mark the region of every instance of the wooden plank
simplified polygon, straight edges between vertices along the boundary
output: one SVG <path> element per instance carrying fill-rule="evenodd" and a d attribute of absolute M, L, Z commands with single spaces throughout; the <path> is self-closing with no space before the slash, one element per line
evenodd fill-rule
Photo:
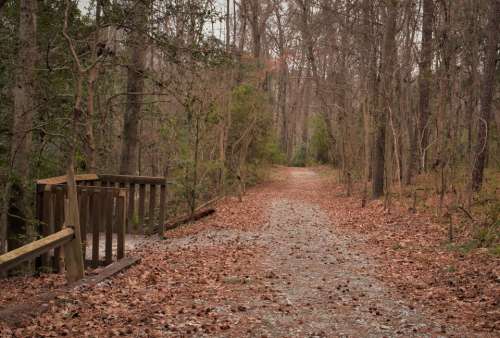
<path fill-rule="evenodd" d="M 127 216 L 127 220 L 126 225 L 129 233 L 133 233 L 132 229 L 134 225 L 133 223 L 134 219 L 135 205 L 135 185 L 134 183 L 130 183 L 129 188 Z"/>
<path fill-rule="evenodd" d="M 54 232 L 58 232 L 62 229 L 64 221 L 64 191 L 60 187 L 56 187 L 55 192 L 53 209 L 54 215 Z M 60 272 L 62 269 L 62 261 L 61 248 L 54 248 L 53 269 L 54 272 Z"/>
<path fill-rule="evenodd" d="M 123 270 L 135 264 L 140 262 L 141 260 L 140 258 L 132 257 L 127 257 L 119 260 L 111 264 L 104 268 L 96 275 L 82 279 L 83 280 L 73 285 L 76 287 L 84 285 L 88 285 L 90 286 L 95 285 Z"/>
<path fill-rule="evenodd" d="M 41 215 L 41 236 L 46 237 L 52 233 L 51 224 L 53 221 L 53 196 L 52 191 L 45 190 L 39 193 L 41 203 L 39 207 Z M 50 269 L 50 260 L 49 251 L 41 255 L 41 265 L 43 269 Z M 53 223 L 52 226 L 53 229 Z"/>
<path fill-rule="evenodd" d="M 140 184 L 139 187 L 139 222 L 138 220 L 139 225 L 139 229 L 141 229 L 143 233 L 145 231 L 144 226 L 145 206 L 145 195 L 146 185 L 144 184 Z"/>
<path fill-rule="evenodd" d="M 82 254 L 82 246 L 78 198 L 77 187 L 75 176 L 74 167 L 70 165 L 67 171 L 68 181 L 67 185 L 68 189 L 68 197 L 66 201 L 65 226 L 73 228 L 74 232 L 74 236 L 71 241 L 64 244 L 65 264 L 66 280 L 70 283 L 76 282 L 84 277 L 84 260 Z"/>
<path fill-rule="evenodd" d="M 112 191 L 106 191 L 104 195 L 105 201 L 103 204 L 105 207 L 104 213 L 105 212 L 104 218 L 105 224 L 105 259 L 106 265 L 112 264 L 112 255 L 113 233 L 113 227 L 112 229 L 114 203 L 113 199 L 114 195 Z"/>
<path fill-rule="evenodd" d="M 66 174 L 63 176 L 54 177 L 43 179 L 37 180 L 36 184 L 52 185 L 56 185 L 60 184 L 67 183 L 68 178 Z M 99 177 L 95 174 L 82 174 L 80 175 L 75 175 L 75 179 L 77 182 L 82 181 L 95 181 L 99 179 Z"/>
<path fill-rule="evenodd" d="M 87 237 L 87 231 L 89 216 L 89 194 L 88 190 L 81 190 L 79 194 L 80 214 L 80 225 L 82 244 L 82 253 L 83 257 L 86 257 Z"/>
<path fill-rule="evenodd" d="M 28 260 L 33 259 L 46 252 L 54 248 L 59 247 L 69 242 L 74 238 L 75 234 L 74 230 L 70 228 L 66 228 L 51 235 L 18 248 L 0 256 L 0 271 L 6 271 Z"/>
<path fill-rule="evenodd" d="M 117 197 L 116 212 L 116 218 L 115 216 L 116 221 L 117 243 L 117 259 L 123 258 L 125 254 L 125 235 L 126 217 L 125 202 L 126 200 L 124 196 Z"/>
<path fill-rule="evenodd" d="M 156 229 L 154 225 L 155 221 L 156 197 L 157 193 L 156 185 L 150 185 L 149 203 L 148 222 L 148 229 L 150 233 L 154 233 Z"/>
<path fill-rule="evenodd" d="M 92 197 L 92 207 L 91 211 L 92 217 L 92 265 L 91 263 L 92 268 L 97 268 L 99 263 L 99 249 L 100 221 L 101 219 L 100 212 L 102 204 L 101 199 L 101 194 L 94 190 Z"/>
<path fill-rule="evenodd" d="M 121 175 L 114 175 L 98 174 L 99 178 L 103 181 L 115 182 L 122 183 L 148 184 L 165 184 L 167 178 L 163 177 L 155 177 L 143 176 Z"/>
<path fill-rule="evenodd" d="M 20 327 L 25 326 L 35 318 L 50 309 L 49 304 L 57 298 L 73 292 L 75 288 L 84 287 L 92 287 L 106 279 L 111 277 L 129 267 L 140 262 L 140 258 L 132 258 L 127 257 L 116 262 L 102 269 L 98 274 L 88 277 L 82 279 L 58 290 L 52 292 L 48 292 L 41 295 L 35 295 L 31 301 L 26 303 L 17 303 L 4 305 L 0 310 L 0 321 L 5 323 L 10 326 L 15 327 Z"/>
<path fill-rule="evenodd" d="M 162 233 L 164 229 L 163 228 L 165 222 L 166 208 L 166 197 L 167 199 L 166 184 L 165 186 L 164 184 L 160 186 L 160 192 L 159 217 L 157 233 Z"/>

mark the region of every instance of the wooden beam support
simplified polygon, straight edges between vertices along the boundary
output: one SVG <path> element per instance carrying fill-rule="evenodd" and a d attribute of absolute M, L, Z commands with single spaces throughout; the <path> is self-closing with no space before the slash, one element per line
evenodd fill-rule
<path fill-rule="evenodd" d="M 66 214 L 65 225 L 70 226 L 74 228 L 74 236 L 71 241 L 67 242 L 64 246 L 66 277 L 69 283 L 76 282 L 84 277 L 84 263 L 82 251 L 82 246 L 80 222 L 78 198 L 77 197 L 77 190 L 73 166 L 71 164 L 68 169 L 68 198 L 66 201 L 66 209 L 65 207 Z"/>
<path fill-rule="evenodd" d="M 74 239 L 75 235 L 75 231 L 71 228 L 64 228 L 64 229 L 46 237 L 23 246 L 0 256 L 0 271 L 6 271 L 16 266 L 25 261 L 33 259 L 50 250 L 68 243 Z"/>

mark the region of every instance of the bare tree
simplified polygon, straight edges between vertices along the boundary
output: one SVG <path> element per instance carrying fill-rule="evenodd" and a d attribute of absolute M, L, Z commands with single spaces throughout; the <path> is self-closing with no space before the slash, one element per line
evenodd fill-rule
<path fill-rule="evenodd" d="M 394 70 L 396 59 L 396 26 L 399 2 L 398 0 L 384 0 L 384 23 L 385 29 L 382 49 L 381 68 L 381 86 L 382 90 L 378 108 L 375 114 L 375 135 L 374 144 L 372 192 L 374 197 L 381 197 L 384 193 L 385 167 L 386 132 L 388 111 L 393 108 L 393 93 L 393 84 Z"/>
<path fill-rule="evenodd" d="M 475 150 L 475 158 L 472 175 L 472 187 L 474 191 L 480 191 L 484 177 L 484 170 L 486 163 L 488 151 L 488 142 L 491 119 L 492 101 L 495 88 L 495 81 L 497 54 L 499 39 L 500 7 L 500 0 L 490 0 L 490 15 L 487 30 L 486 57 L 483 77 L 482 82 L 480 119 L 477 134 L 477 144 Z"/>
<path fill-rule="evenodd" d="M 134 24 L 127 40 L 128 49 L 130 52 L 131 61 L 127 69 L 127 98 L 124 119 L 124 125 L 122 137 L 122 142 L 120 174 L 138 174 L 138 148 L 139 126 L 144 86 L 144 77 L 146 57 L 145 38 L 146 32 L 147 10 L 148 6 L 145 0 L 138 0 L 133 9 L 135 13 L 134 20 Z"/>
<path fill-rule="evenodd" d="M 432 72 L 431 68 L 433 51 L 432 45 L 433 41 L 432 37 L 433 33 L 434 7 L 434 0 L 423 0 L 422 40 L 421 47 L 419 69 L 419 111 L 418 130 L 419 148 L 423 159 L 421 165 L 421 170 L 426 170 L 427 149 L 429 141 L 430 126 L 429 125 Z"/>

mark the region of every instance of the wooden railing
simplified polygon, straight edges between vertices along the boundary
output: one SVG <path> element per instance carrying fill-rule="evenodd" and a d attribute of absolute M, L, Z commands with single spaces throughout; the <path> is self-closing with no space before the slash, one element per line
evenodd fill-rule
<path fill-rule="evenodd" d="M 70 178 L 66 187 L 68 192 L 63 204 L 65 209 L 64 219 L 65 217 L 64 227 L 57 231 L 43 238 L 20 247 L 0 256 L 0 275 L 4 276 L 8 270 L 17 266 L 22 263 L 36 258 L 41 255 L 43 256 L 53 249 L 55 251 L 63 248 L 65 259 L 64 258 L 66 276 L 68 283 L 74 283 L 84 277 L 84 262 L 82 254 L 82 245 L 80 229 L 80 220 L 78 214 L 77 191 L 72 168 L 68 170 Z M 49 192 L 52 189 L 44 189 Z M 53 187 L 49 185 L 45 187 Z"/>
<path fill-rule="evenodd" d="M 76 177 L 77 185 L 78 204 L 83 256 L 87 266 L 96 267 L 112 263 L 114 259 L 119 260 L 125 256 L 125 236 L 127 220 L 126 214 L 127 202 L 127 190 L 122 188 L 88 185 L 95 184 L 96 175 L 81 175 Z M 37 181 L 37 190 L 36 212 L 40 227 L 40 234 L 45 237 L 59 231 L 65 222 L 65 200 L 67 196 L 67 187 L 64 183 L 65 176 Z M 52 251 L 44 253 L 41 257 L 41 267 L 57 271 L 62 270 L 61 248 L 56 248 Z M 104 246 L 104 253 L 101 252 L 101 242 Z M 87 258 L 87 251 L 91 254 Z M 103 235 L 104 241 L 100 241 Z"/>
<path fill-rule="evenodd" d="M 126 175 L 107 175 L 99 174 L 99 179 L 102 186 L 111 187 L 119 187 L 127 189 L 128 194 L 127 213 L 127 233 L 140 233 L 145 234 L 158 233 L 163 231 L 166 215 L 167 191 L 167 183 L 165 177 L 128 176 Z"/>
<path fill-rule="evenodd" d="M 17 266 L 22 263 L 28 261 L 48 252 L 53 249 L 60 249 L 60 248 L 74 239 L 75 231 L 71 228 L 65 228 L 51 235 L 11 251 L 3 255 L 0 255 L 0 273 L 5 273 L 10 269 Z"/>
<path fill-rule="evenodd" d="M 163 231 L 166 217 L 167 191 L 167 183 L 164 177 L 154 177 L 95 174 L 75 175 L 78 204 L 79 224 L 82 252 L 87 266 L 95 268 L 100 265 L 107 265 L 125 256 L 125 233 L 134 233 L 149 234 Z M 15 255 L 20 253 L 18 249 L 9 252 L 10 257 L 18 257 L 13 260 L 8 259 L 10 263 L 2 262 L 4 270 L 18 264 L 22 260 L 30 260 L 40 257 L 39 264 L 44 269 L 55 271 L 62 271 L 62 246 L 71 232 L 62 226 L 67 223 L 67 210 L 68 189 L 66 176 L 62 176 L 38 180 L 36 188 L 36 217 L 39 222 L 39 232 L 42 238 L 23 247 L 25 251 L 19 256 Z"/>

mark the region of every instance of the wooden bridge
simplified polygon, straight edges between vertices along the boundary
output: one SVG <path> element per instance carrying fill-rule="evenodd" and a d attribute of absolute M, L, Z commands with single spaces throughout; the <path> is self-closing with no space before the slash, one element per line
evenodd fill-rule
<path fill-rule="evenodd" d="M 75 176 L 80 226 L 81 248 L 85 266 L 95 268 L 101 265 L 108 265 L 115 261 L 122 259 L 125 255 L 125 242 L 126 234 L 151 234 L 163 231 L 166 216 L 167 184 L 165 177 L 130 176 L 126 175 L 85 174 Z M 36 185 L 36 214 L 42 239 L 0 256 L 0 271 L 6 271 L 25 261 L 39 258 L 38 266 L 47 271 L 61 272 L 63 266 L 62 247 L 75 237 L 74 231 L 65 227 L 68 223 L 66 219 L 68 212 L 68 184 L 66 176 L 37 180 Z M 104 253 L 99 249 L 104 238 Z"/>

